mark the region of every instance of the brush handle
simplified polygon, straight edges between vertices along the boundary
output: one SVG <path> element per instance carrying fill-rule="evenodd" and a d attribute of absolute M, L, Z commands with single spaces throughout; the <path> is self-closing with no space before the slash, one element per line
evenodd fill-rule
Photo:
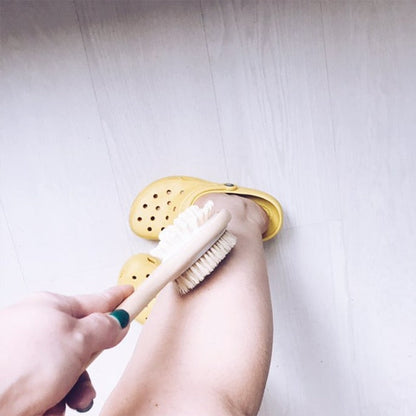
<path fill-rule="evenodd" d="M 143 309 L 160 291 L 166 285 L 177 278 L 196 262 L 204 253 L 208 251 L 211 247 L 223 234 L 231 218 L 231 214 L 227 210 L 223 209 L 211 217 L 208 221 L 201 225 L 195 233 L 190 239 L 183 243 L 165 260 L 155 269 L 142 285 L 119 305 L 116 309 L 122 309 L 128 312 L 130 316 L 130 321 L 134 319 Z"/>

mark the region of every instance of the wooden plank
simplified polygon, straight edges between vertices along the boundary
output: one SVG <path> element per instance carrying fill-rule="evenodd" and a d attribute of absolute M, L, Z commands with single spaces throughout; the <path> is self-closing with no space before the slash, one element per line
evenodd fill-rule
<path fill-rule="evenodd" d="M 415 109 L 416 91 L 413 68 L 416 64 L 416 8 L 414 2 L 324 2 L 323 6 L 331 103 L 341 195 L 347 279 L 352 307 L 351 322 L 351 338 L 355 346 L 353 367 L 358 386 L 357 395 L 362 414 L 410 415 L 416 412 L 415 385 L 414 329 L 416 325 L 415 278 L 416 266 L 414 253 L 416 221 L 414 215 L 416 204 L 416 182 Z"/>
<path fill-rule="evenodd" d="M 325 59 L 325 52 L 319 3 L 314 2 L 257 2 L 203 1 L 203 16 L 225 150 L 230 173 L 235 180 L 270 192 L 282 200 L 286 213 L 286 227 L 322 222 L 328 218 L 339 219 L 337 182 L 333 180 L 335 173 L 335 165 Z"/>
<path fill-rule="evenodd" d="M 115 280 L 115 274 L 103 279 L 103 272 L 118 270 L 130 250 L 126 236 L 127 224 L 121 213 L 111 165 L 97 110 L 84 50 L 73 4 L 68 2 L 43 1 L 39 3 L 25 2 L 5 2 L 2 6 L 1 42 L 3 58 L 1 84 L 2 131 L 0 161 L 0 183 L 3 207 L 29 289 L 83 290 L 102 287 Z"/>
<path fill-rule="evenodd" d="M 298 227 L 282 231 L 278 245 L 266 247 L 274 313 L 274 346 L 271 367 L 261 416 L 270 416 L 277 414 L 300 415 L 306 414 L 341 415 L 358 414 L 354 375 L 350 368 L 353 344 L 349 337 L 349 301 L 345 278 L 342 233 L 342 223 L 338 221 L 329 221 L 324 224 Z"/>
<path fill-rule="evenodd" d="M 226 181 L 226 169 L 214 98 L 200 13 L 199 2 L 179 1 L 165 2 L 161 1 L 85 2 L 76 3 L 100 114 L 111 155 L 124 209 L 128 209 L 137 192 L 149 183 L 161 177 L 172 175 L 199 176 L 218 181 Z"/>

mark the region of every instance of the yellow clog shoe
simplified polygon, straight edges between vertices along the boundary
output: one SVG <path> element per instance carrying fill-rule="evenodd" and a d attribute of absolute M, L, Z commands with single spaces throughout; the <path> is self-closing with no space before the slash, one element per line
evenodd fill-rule
<path fill-rule="evenodd" d="M 160 179 L 152 183 L 137 195 L 131 207 L 129 219 L 131 229 L 140 237 L 151 240 L 158 240 L 158 236 L 161 230 L 172 223 L 177 216 L 196 201 L 201 196 L 212 193 L 222 193 L 239 195 L 251 199 L 264 209 L 269 218 L 269 226 L 263 237 L 263 241 L 269 240 L 275 236 L 281 228 L 283 219 L 282 209 L 279 202 L 274 197 L 264 192 L 238 186 L 230 183 L 219 184 L 191 177 L 175 176 Z"/>
<path fill-rule="evenodd" d="M 175 176 L 160 179 L 152 183 L 137 195 L 131 207 L 129 220 L 131 228 L 138 236 L 151 240 L 158 240 L 159 232 L 171 224 L 178 215 L 194 203 L 201 196 L 212 193 L 222 193 L 239 195 L 251 199 L 264 209 L 269 218 L 269 226 L 263 237 L 263 242 L 272 239 L 281 229 L 283 218 L 282 209 L 279 202 L 272 196 L 261 191 L 240 187 L 231 183 L 219 184 L 191 177 Z M 147 254 L 136 254 L 127 260 L 120 273 L 118 284 L 130 284 L 137 288 L 151 273 L 160 263 L 158 259 Z M 147 319 L 155 302 L 154 298 L 138 316 L 136 320 L 143 324 Z"/>

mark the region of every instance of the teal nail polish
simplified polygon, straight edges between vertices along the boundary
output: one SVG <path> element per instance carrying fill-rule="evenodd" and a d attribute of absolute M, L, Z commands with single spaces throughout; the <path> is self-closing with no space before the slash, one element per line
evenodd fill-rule
<path fill-rule="evenodd" d="M 77 412 L 81 413 L 85 413 L 87 412 L 93 407 L 94 401 L 92 400 L 90 404 L 84 409 L 77 409 L 76 408 Z"/>
<path fill-rule="evenodd" d="M 122 309 L 117 309 L 110 313 L 110 316 L 114 317 L 119 323 L 121 327 L 121 328 L 125 328 L 129 323 L 130 319 L 129 313 L 126 311 Z"/>

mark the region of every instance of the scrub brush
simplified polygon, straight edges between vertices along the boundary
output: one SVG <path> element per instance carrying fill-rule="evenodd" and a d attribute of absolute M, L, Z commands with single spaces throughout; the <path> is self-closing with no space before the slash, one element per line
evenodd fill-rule
<path fill-rule="evenodd" d="M 151 255 L 160 259 L 161 263 L 139 287 L 127 298 L 122 302 L 112 314 L 117 316 L 117 312 L 127 313 L 124 318 L 125 326 L 139 314 L 142 310 L 157 294 L 160 290 L 170 282 L 175 281 L 179 294 L 186 294 L 201 282 L 211 273 L 233 248 L 237 238 L 226 229 L 232 215 L 226 210 L 214 211 L 214 205 L 212 201 L 208 201 L 202 209 L 195 205 L 188 208 L 177 217 L 172 225 L 167 226 L 159 235 L 160 242 L 156 248 L 151 251 Z"/>

